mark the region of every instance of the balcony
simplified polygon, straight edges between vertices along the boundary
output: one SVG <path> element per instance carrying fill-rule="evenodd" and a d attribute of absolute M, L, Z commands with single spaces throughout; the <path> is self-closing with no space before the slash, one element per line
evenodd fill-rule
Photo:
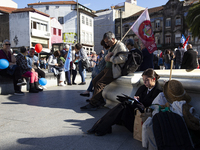
<path fill-rule="evenodd" d="M 31 35 L 35 37 L 38 37 L 45 38 L 49 39 L 51 36 L 50 32 L 38 30 L 36 29 L 31 29 Z"/>

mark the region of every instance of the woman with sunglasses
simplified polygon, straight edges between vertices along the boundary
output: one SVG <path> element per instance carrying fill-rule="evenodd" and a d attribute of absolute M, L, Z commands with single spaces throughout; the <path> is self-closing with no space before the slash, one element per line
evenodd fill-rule
<path fill-rule="evenodd" d="M 26 85 L 26 84 L 22 79 L 22 73 L 19 67 L 19 66 L 16 65 L 16 61 L 15 57 L 12 52 L 10 48 L 11 45 L 9 40 L 7 39 L 3 41 L 3 49 L 0 50 L 0 59 L 4 59 L 8 60 L 9 64 L 8 68 L 4 69 L 0 69 L 0 75 L 4 77 L 8 77 L 13 79 L 13 82 L 15 93 L 13 94 L 18 95 L 23 95 L 25 94 L 21 91 L 21 87 L 19 86 Z"/>

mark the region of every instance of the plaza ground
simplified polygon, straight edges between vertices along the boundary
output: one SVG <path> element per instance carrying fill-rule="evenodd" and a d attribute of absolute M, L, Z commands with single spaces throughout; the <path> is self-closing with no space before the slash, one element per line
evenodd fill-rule
<path fill-rule="evenodd" d="M 106 150 L 104 149 L 113 150 L 143 150 L 140 142 L 133 139 L 133 135 L 123 126 L 113 125 L 113 134 L 108 134 L 104 136 L 98 136 L 86 134 L 87 130 L 91 128 L 95 122 L 105 114 L 110 109 L 106 108 L 102 108 L 96 111 L 81 111 L 79 107 L 86 105 L 86 101 L 87 97 L 81 97 L 80 93 L 87 89 L 91 77 L 87 74 L 86 85 L 77 85 L 62 87 L 55 86 L 36 94 L 34 93 L 25 92 L 25 96 L 5 95 L 0 95 L 0 150 L 90 150 Z M 80 76 L 76 77 L 80 79 Z"/>

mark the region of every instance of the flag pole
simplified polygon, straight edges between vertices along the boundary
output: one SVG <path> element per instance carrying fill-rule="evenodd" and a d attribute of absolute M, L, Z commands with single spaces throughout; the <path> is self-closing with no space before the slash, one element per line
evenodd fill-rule
<path fill-rule="evenodd" d="M 126 33 L 121 40 L 122 41 L 131 29 L 130 27 L 129 29 Z"/>
<path fill-rule="evenodd" d="M 132 28 L 135 24 L 137 21 L 138 20 L 139 20 L 142 15 L 145 11 L 145 10 L 149 9 L 147 7 L 139 17 L 129 29 L 126 33 L 122 38 L 121 41 L 122 41 Z"/>
<path fill-rule="evenodd" d="M 169 80 L 171 80 L 172 74 L 173 62 L 173 60 L 171 60 L 171 64 L 170 71 L 170 76 Z"/>

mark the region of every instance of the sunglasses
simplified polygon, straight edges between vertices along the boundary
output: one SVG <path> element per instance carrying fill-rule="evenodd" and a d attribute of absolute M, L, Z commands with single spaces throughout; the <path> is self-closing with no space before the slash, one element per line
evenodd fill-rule
<path fill-rule="evenodd" d="M 4 45 L 9 45 L 10 46 L 12 44 L 6 44 Z"/>

